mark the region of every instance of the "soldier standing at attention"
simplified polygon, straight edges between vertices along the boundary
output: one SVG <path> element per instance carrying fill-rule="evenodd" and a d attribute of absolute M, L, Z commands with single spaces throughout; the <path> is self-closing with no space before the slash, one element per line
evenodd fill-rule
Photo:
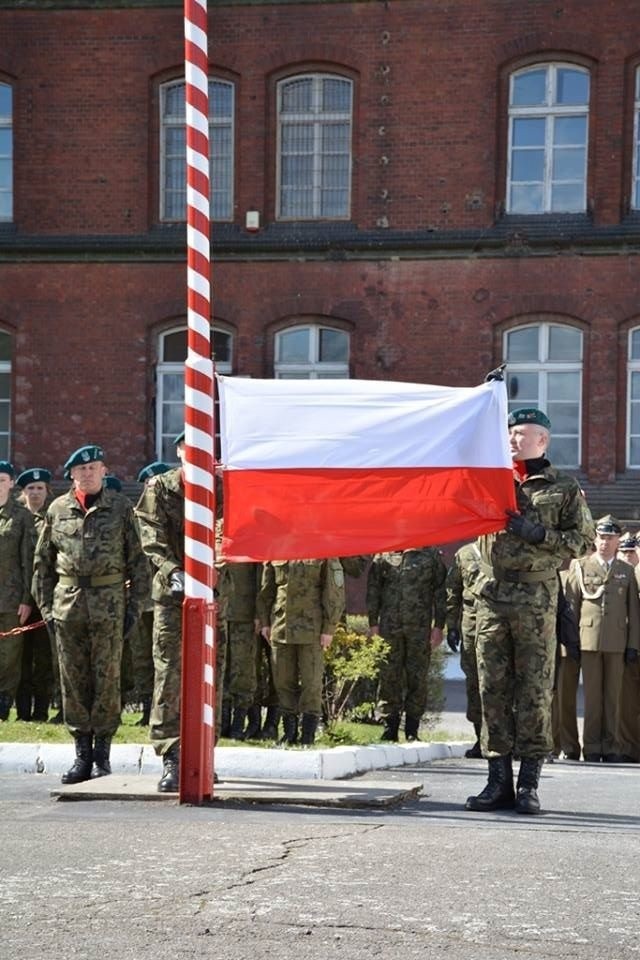
<path fill-rule="evenodd" d="M 86 445 L 74 452 L 65 463 L 65 478 L 72 480 L 72 490 L 53 501 L 47 512 L 36 549 L 33 584 L 34 595 L 45 619 L 55 633 L 60 667 L 64 720 L 75 741 L 76 761 L 62 777 L 62 783 L 75 783 L 109 774 L 111 738 L 119 726 L 121 709 L 120 673 L 123 639 L 136 621 L 149 587 L 149 574 L 131 504 L 125 495 L 104 487 L 104 453 L 98 445 Z"/>
<path fill-rule="evenodd" d="M 32 611 L 31 576 L 36 531 L 31 514 L 15 500 L 11 493 L 14 483 L 14 467 L 7 461 L 0 462 L 0 632 L 7 632 L 26 623 Z M 23 640 L 22 634 L 0 638 L 0 722 L 6 721 L 20 681 Z"/>
<path fill-rule="evenodd" d="M 405 711 L 405 735 L 408 741 L 417 739 L 420 721 L 427 707 L 428 675 L 432 650 L 442 643 L 446 612 L 446 567 L 437 548 L 427 547 L 375 554 L 368 572 L 366 598 L 370 635 L 381 635 L 390 646 L 388 657 L 381 667 L 379 678 L 379 695 L 381 714 L 384 722 L 383 741 L 398 741 L 401 714 Z"/>
<path fill-rule="evenodd" d="M 640 645 L 640 603 L 634 567 L 616 557 L 622 527 L 614 517 L 607 515 L 596 522 L 595 553 L 572 562 L 567 579 L 566 593 L 579 626 L 584 699 L 583 757 L 585 761 L 614 763 L 622 760 L 619 733 L 624 666 L 637 664 Z"/>
<path fill-rule="evenodd" d="M 224 626 L 227 643 L 224 698 L 228 700 L 231 717 L 229 736 L 233 740 L 258 739 L 261 728 L 261 709 L 254 706 L 257 686 L 257 650 L 259 638 L 256 632 L 256 602 L 260 565 L 252 562 L 220 563 L 218 587 L 220 596 L 224 598 Z M 249 726 L 244 727 L 249 715 Z"/>
<path fill-rule="evenodd" d="M 477 603 L 476 645 L 482 713 L 482 753 L 488 758 L 489 779 L 481 794 L 467 798 L 466 809 L 483 811 L 514 807 L 519 814 L 535 814 L 541 812 L 537 791 L 541 766 L 552 748 L 551 707 L 556 648 L 556 621 L 559 569 L 566 559 L 584 555 L 593 543 L 594 531 L 593 521 L 577 481 L 552 467 L 545 455 L 549 442 L 550 421 L 543 412 L 532 407 L 512 411 L 508 421 L 518 511 L 509 511 L 505 530 L 478 538 L 481 557 L 480 572 L 472 587 Z M 521 758 L 516 797 L 514 793 L 512 762 L 514 752 Z"/>
<path fill-rule="evenodd" d="M 268 562 L 263 565 L 261 585 L 257 600 L 257 614 L 262 634 L 272 647 L 274 680 L 281 708 L 284 733 L 283 743 L 294 744 L 298 739 L 298 713 L 302 714 L 301 745 L 313 745 L 322 707 L 322 687 L 324 668 L 323 651 L 329 646 L 345 606 L 344 571 L 338 559 Z"/>
<path fill-rule="evenodd" d="M 466 683 L 467 706 L 466 717 L 473 725 L 476 736 L 476 743 L 464 754 L 468 758 L 478 758 L 482 756 L 480 745 L 480 736 L 482 719 L 476 656 L 476 616 L 475 612 L 476 600 L 471 590 L 471 586 L 479 572 L 480 562 L 480 552 L 476 543 L 463 545 L 455 554 L 447 575 L 446 585 L 447 593 L 447 643 L 454 654 L 461 643 L 460 660 Z"/>

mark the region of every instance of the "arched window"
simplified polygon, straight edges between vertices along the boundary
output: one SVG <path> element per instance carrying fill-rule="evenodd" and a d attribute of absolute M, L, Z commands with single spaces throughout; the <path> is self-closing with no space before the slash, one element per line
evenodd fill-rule
<path fill-rule="evenodd" d="M 342 77 L 322 74 L 308 74 L 280 81 L 277 87 L 278 129 L 278 179 L 277 216 L 281 219 L 336 219 L 349 217 L 352 155 L 352 82 Z"/>
<path fill-rule="evenodd" d="M 13 133 L 12 110 L 12 88 L 8 84 L 0 83 L 0 221 L 11 221 L 13 217 Z"/>
<path fill-rule="evenodd" d="M 631 205 L 633 209 L 640 210 L 640 68 L 637 68 L 635 78 L 634 117 L 633 158 L 631 200 Z"/>
<path fill-rule="evenodd" d="M 8 333 L 0 332 L 0 459 L 9 460 L 11 453 L 11 379 L 12 357 L 12 338 Z"/>
<path fill-rule="evenodd" d="M 631 468 L 640 468 L 640 327 L 629 331 L 628 353 L 627 422 L 627 465 Z"/>
<path fill-rule="evenodd" d="M 160 123 L 161 129 L 160 152 L 160 219 L 164 221 L 186 221 L 186 132 L 185 81 L 173 81 L 160 87 Z M 209 79 L 209 141 L 210 215 L 212 220 L 233 220 L 234 115 L 234 85 L 226 81 Z"/>
<path fill-rule="evenodd" d="M 510 81 L 509 114 L 509 143 L 506 210 L 512 214 L 530 214 L 583 212 L 586 208 L 586 183 L 590 78 L 587 70 L 568 64 L 548 64 L 528 68 L 512 74 Z"/>
<path fill-rule="evenodd" d="M 188 334 L 186 326 L 162 332 L 159 339 L 158 363 L 156 370 L 156 454 L 158 458 L 170 463 L 175 462 L 174 438 L 184 427 L 184 367 L 187 355 Z M 217 372 L 228 374 L 232 373 L 232 335 L 226 331 L 213 327 L 211 331 L 212 352 L 215 358 Z"/>
<path fill-rule="evenodd" d="M 325 326 L 308 325 L 292 327 L 277 333 L 275 341 L 275 359 L 274 374 L 276 379 L 340 379 L 349 378 L 349 335 L 341 330 Z"/>
<path fill-rule="evenodd" d="M 512 329 L 504 334 L 504 355 L 507 365 L 507 385 L 510 410 L 523 407 L 539 407 L 547 413 L 552 424 L 549 458 L 556 466 L 576 468 L 580 465 L 583 333 L 575 327 L 553 322 L 540 322 Z"/>

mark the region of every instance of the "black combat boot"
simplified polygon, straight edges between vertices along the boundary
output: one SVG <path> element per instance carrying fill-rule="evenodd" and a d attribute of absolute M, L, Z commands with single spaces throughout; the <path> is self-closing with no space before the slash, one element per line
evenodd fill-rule
<path fill-rule="evenodd" d="M 35 696 L 34 701 L 32 715 L 32 721 L 37 722 L 47 722 L 49 713 L 49 702 L 48 698 L 40 696 Z"/>
<path fill-rule="evenodd" d="M 398 742 L 399 736 L 399 730 L 400 718 L 399 714 L 390 714 L 385 720 L 384 730 L 381 736 L 381 741 Z"/>
<path fill-rule="evenodd" d="M 484 811 L 513 808 L 515 801 L 513 782 L 512 761 L 511 755 L 488 759 L 489 771 L 488 782 L 480 795 L 468 797 L 465 806 L 467 810 Z"/>
<path fill-rule="evenodd" d="M 93 760 L 93 738 L 91 734 L 80 734 L 75 739 L 76 758 L 71 768 L 62 775 L 61 780 L 62 784 L 73 784 L 85 781 L 90 779 L 91 775 Z"/>
<path fill-rule="evenodd" d="M 298 718 L 296 714 L 287 712 L 283 712 L 282 719 L 284 734 L 278 742 L 283 745 L 293 745 L 297 743 L 298 739 Z"/>
<path fill-rule="evenodd" d="M 21 721 L 28 722 L 32 721 L 32 700 L 30 694 L 23 692 L 18 692 L 15 697 L 16 715 L 16 719 Z"/>
<path fill-rule="evenodd" d="M 6 721 L 8 720 L 12 702 L 13 698 L 9 694 L 0 693 L 0 721 Z"/>
<path fill-rule="evenodd" d="M 111 774 L 110 755 L 111 737 L 105 736 L 96 736 L 93 751 L 93 761 L 94 765 L 91 774 L 91 778 L 94 779 Z"/>
<path fill-rule="evenodd" d="M 234 740 L 241 741 L 245 740 L 245 734 L 244 729 L 247 716 L 247 711 L 245 708 L 235 707 L 233 711 L 233 717 L 229 732 L 229 738 Z"/>
<path fill-rule="evenodd" d="M 517 783 L 517 793 L 515 803 L 515 809 L 517 813 L 534 815 L 540 813 L 540 804 L 537 791 L 543 760 L 528 758 L 522 758 Z"/>
<path fill-rule="evenodd" d="M 136 722 L 135 726 L 149 726 L 150 719 L 151 705 L 151 697 L 143 697 L 141 701 L 142 705 L 142 715 L 140 719 Z"/>
<path fill-rule="evenodd" d="M 225 738 L 229 738 L 231 725 L 231 705 L 228 700 L 224 700 L 222 705 L 220 729 L 220 737 Z"/>
<path fill-rule="evenodd" d="M 280 711 L 278 707 L 274 706 L 267 707 L 265 721 L 263 725 L 261 736 L 262 740 L 277 740 L 278 736 L 278 728 L 280 717 Z"/>
<path fill-rule="evenodd" d="M 313 745 L 315 741 L 315 737 L 318 725 L 319 719 L 318 715 L 307 713 L 302 713 L 301 734 L 300 744 L 308 746 Z"/>
<path fill-rule="evenodd" d="M 179 744 L 175 744 L 162 756 L 163 764 L 163 773 L 157 787 L 158 792 L 179 792 L 179 771 L 180 753 Z"/>
<path fill-rule="evenodd" d="M 49 723 L 59 725 L 64 723 L 63 711 L 61 707 L 54 716 L 48 721 Z"/>
<path fill-rule="evenodd" d="M 465 757 L 474 759 L 483 757 L 482 756 L 480 741 L 481 724 L 474 724 L 474 728 L 476 736 L 476 740 L 472 747 L 465 751 Z"/>
<path fill-rule="evenodd" d="M 420 718 L 418 718 L 407 715 L 405 718 L 405 737 L 408 742 L 419 741 L 419 732 Z"/>
<path fill-rule="evenodd" d="M 247 714 L 248 722 L 244 734 L 244 740 L 258 740 L 261 736 L 261 718 L 262 720 L 261 709 L 259 706 L 253 706 L 248 709 Z"/>

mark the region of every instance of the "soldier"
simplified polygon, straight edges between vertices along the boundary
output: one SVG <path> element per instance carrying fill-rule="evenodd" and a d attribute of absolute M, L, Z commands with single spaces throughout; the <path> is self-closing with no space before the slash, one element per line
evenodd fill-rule
<path fill-rule="evenodd" d="M 33 601 L 31 594 L 31 574 L 36 533 L 32 514 L 14 499 L 11 492 L 14 486 L 14 467 L 7 461 L 0 461 L 0 587 L 0 632 L 6 633 L 26 624 L 32 611 Z M 20 681 L 23 641 L 22 633 L 0 637 L 0 722 L 8 720 L 10 709 Z"/>
<path fill-rule="evenodd" d="M 51 641 L 46 625 L 27 631 L 23 636 L 21 679 L 16 695 L 17 718 L 24 721 L 46 722 L 53 692 L 54 678 L 54 660 L 52 648 L 56 643 Z M 52 499 L 50 471 L 43 468 L 32 468 L 22 472 L 16 479 L 16 485 L 22 491 L 18 499 L 31 513 L 37 535 L 42 527 L 47 508 Z M 34 606 L 26 625 L 38 623 L 43 619 L 40 610 Z M 56 677 L 60 675 L 55 656 Z"/>
<path fill-rule="evenodd" d="M 283 742 L 294 744 L 298 739 L 298 714 L 302 713 L 301 744 L 313 745 L 322 708 L 322 687 L 324 667 L 323 652 L 330 644 L 345 604 L 343 569 L 338 559 L 268 562 L 263 565 L 261 585 L 257 601 L 257 614 L 262 634 L 272 647 L 274 680 L 282 712 L 284 732 Z"/>
<path fill-rule="evenodd" d="M 231 739 L 240 740 L 245 739 L 245 723 L 250 712 L 250 724 L 246 732 L 252 740 L 260 735 L 260 709 L 254 706 L 257 684 L 256 668 L 258 639 L 256 628 L 256 597 L 258 589 L 259 564 L 246 562 L 232 564 L 222 563 L 219 567 L 218 591 L 224 599 L 225 615 L 224 627 L 227 641 L 226 675 L 227 681 L 224 693 L 232 712 L 229 734 Z"/>
<path fill-rule="evenodd" d="M 55 633 L 61 674 L 64 720 L 75 741 L 76 761 L 62 777 L 62 783 L 74 783 L 109 774 L 111 738 L 119 726 L 121 706 L 120 673 L 123 639 L 137 619 L 149 587 L 149 575 L 131 505 L 126 495 L 104 488 L 105 467 L 103 450 L 98 445 L 86 445 L 72 453 L 64 466 L 65 478 L 72 480 L 72 489 L 50 505 L 37 544 L 34 565 L 33 591 L 43 615 Z"/>
<path fill-rule="evenodd" d="M 154 604 L 153 636 L 154 690 L 150 722 L 150 739 L 157 755 L 162 756 L 163 772 L 157 788 L 159 792 L 177 792 L 179 787 L 180 741 L 180 706 L 182 651 L 182 609 L 184 597 L 184 475 L 182 465 L 157 476 L 144 490 L 136 508 L 143 547 L 154 569 L 152 593 Z M 216 729 L 219 729 L 225 648 L 223 631 L 219 631 L 217 639 L 216 668 Z M 184 430 L 175 438 L 176 454 L 180 461 L 184 460 Z"/>
<path fill-rule="evenodd" d="M 621 759 L 625 762 L 636 763 L 640 762 L 640 662 L 625 663 L 623 678 L 620 713 L 619 738 L 621 753 Z M 637 538 L 626 531 L 621 537 L 618 549 L 618 558 L 632 565 L 635 569 L 636 579 L 640 589 L 640 569 Z"/>
<path fill-rule="evenodd" d="M 448 645 L 453 652 L 457 652 L 458 647 L 462 642 L 460 658 L 462 670 L 465 676 L 467 701 L 467 718 L 473 725 L 476 736 L 476 743 L 464 753 L 467 758 L 478 758 L 482 756 L 480 745 L 480 735 L 482 718 L 475 645 L 476 641 L 476 620 L 475 609 L 476 601 L 470 587 L 479 571 L 480 554 L 477 544 L 473 543 L 462 546 L 456 553 L 446 578 L 447 598 L 447 609 L 446 620 Z"/>
<path fill-rule="evenodd" d="M 408 741 L 418 739 L 419 725 L 427 706 L 428 676 L 431 653 L 442 641 L 446 612 L 446 567 L 437 548 L 424 547 L 376 554 L 368 571 L 366 601 L 371 635 L 382 635 L 390 646 L 389 654 L 380 671 L 379 684 L 380 711 L 384 722 L 383 741 L 398 741 L 401 714 L 405 711 L 405 735 Z"/>
<path fill-rule="evenodd" d="M 594 536 L 593 521 L 576 479 L 555 470 L 545 456 L 549 441 L 550 421 L 543 412 L 532 407 L 512 411 L 508 420 L 518 511 L 509 511 L 505 530 L 478 538 L 481 557 L 480 572 L 472 587 L 477 603 L 476 645 L 482 713 L 481 751 L 488 759 L 490 779 L 480 795 L 467 798 L 467 810 L 489 810 L 514 807 L 518 813 L 535 814 L 541 811 L 537 790 L 542 763 L 552 748 L 551 725 L 551 705 L 556 646 L 556 622 L 559 568 L 566 559 L 586 553 Z M 512 759 L 515 751 L 521 758 L 516 797 L 513 785 Z"/>
<path fill-rule="evenodd" d="M 606 515 L 596 522 L 595 552 L 572 563 L 567 579 L 567 596 L 579 624 L 584 697 L 583 755 L 586 762 L 620 762 L 622 758 L 619 740 L 620 708 L 625 664 L 637 664 L 640 645 L 640 603 L 634 570 L 630 565 L 616 558 L 621 532 L 620 524 L 612 515 Z"/>
<path fill-rule="evenodd" d="M 575 761 L 580 760 L 581 752 L 577 719 L 577 697 L 580 673 L 580 655 L 579 629 L 571 606 L 566 598 L 566 582 L 568 571 L 561 571 L 558 599 L 558 611 L 557 630 L 559 642 L 557 647 L 552 720 L 554 725 L 554 755 Z"/>

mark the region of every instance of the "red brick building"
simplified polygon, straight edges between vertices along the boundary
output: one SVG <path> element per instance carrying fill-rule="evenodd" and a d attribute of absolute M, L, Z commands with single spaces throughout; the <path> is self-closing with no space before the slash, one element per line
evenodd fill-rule
<path fill-rule="evenodd" d="M 505 358 L 513 406 L 540 403 L 554 424 L 553 460 L 579 472 L 594 503 L 634 516 L 640 453 L 640 33 L 640 0 L 441 0 L 281 2 L 209 1 L 214 299 L 212 323 L 219 369 L 240 376 L 350 376 L 454 384 L 475 383 Z M 184 106 L 182 5 L 172 0 L 47 0 L 0 0 L 0 452 L 22 467 L 38 463 L 59 470 L 69 451 L 87 440 L 104 444 L 112 471 L 130 481 L 144 462 L 166 453 L 181 421 L 181 369 L 185 348 Z M 247 230 L 247 214 L 258 215 L 259 230 Z"/>

